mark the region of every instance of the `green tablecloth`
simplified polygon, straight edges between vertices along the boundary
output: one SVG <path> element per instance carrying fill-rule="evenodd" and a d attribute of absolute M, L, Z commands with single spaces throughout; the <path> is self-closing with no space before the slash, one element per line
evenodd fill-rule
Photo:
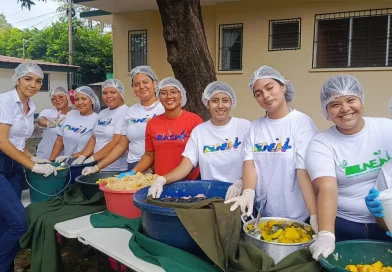
<path fill-rule="evenodd" d="M 56 238 L 54 224 L 93 213 L 102 211 L 106 209 L 105 200 L 102 192 L 99 192 L 89 200 L 86 200 L 81 192 L 79 184 L 75 184 L 70 188 L 65 191 L 64 196 L 54 198 L 54 199 L 44 202 L 30 204 L 26 209 L 26 213 L 28 228 L 27 232 L 21 237 L 20 244 L 22 248 L 30 248 L 32 251 L 31 264 L 31 268 L 30 272 L 50 272 L 63 271 L 59 249 Z"/>

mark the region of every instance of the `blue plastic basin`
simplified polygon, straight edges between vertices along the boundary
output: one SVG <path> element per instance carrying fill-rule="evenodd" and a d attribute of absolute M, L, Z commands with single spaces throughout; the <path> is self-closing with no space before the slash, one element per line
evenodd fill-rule
<path fill-rule="evenodd" d="M 71 178 L 70 184 L 74 184 L 76 180 L 77 177 L 81 175 L 82 170 L 86 167 L 93 166 L 97 163 L 95 162 L 85 164 L 75 165 L 71 165 L 72 163 L 75 159 L 70 159 L 68 162 L 69 167 L 70 171 L 67 177 L 67 181 L 68 183 L 70 176 Z"/>
<path fill-rule="evenodd" d="M 151 238 L 172 246 L 185 250 L 192 253 L 200 253 L 201 250 L 188 233 L 177 216 L 177 215 L 174 209 L 155 206 L 145 203 L 146 198 L 149 186 L 136 192 L 133 198 L 134 205 L 140 209 L 141 209 L 141 220 L 144 234 Z M 196 181 L 181 181 L 165 185 L 160 198 L 173 197 L 178 197 L 195 196 L 199 194 L 204 194 L 207 198 L 220 197 L 224 199 L 228 188 L 231 184 L 231 183 L 219 181 L 201 180 Z"/>

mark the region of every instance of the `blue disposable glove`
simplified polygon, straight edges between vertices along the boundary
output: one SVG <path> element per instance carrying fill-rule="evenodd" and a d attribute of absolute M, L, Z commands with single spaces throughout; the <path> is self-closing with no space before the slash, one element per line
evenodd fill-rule
<path fill-rule="evenodd" d="M 122 178 L 128 175 L 135 175 L 135 172 L 133 170 L 126 172 L 122 173 L 117 176 L 118 178 Z"/>
<path fill-rule="evenodd" d="M 391 237 L 392 237 L 392 236 L 391 232 L 387 231 L 386 234 Z"/>
<path fill-rule="evenodd" d="M 383 218 L 384 216 L 383 211 L 382 213 L 383 209 L 382 203 L 378 200 L 374 200 L 379 196 L 380 192 L 376 189 L 375 188 L 371 189 L 365 199 L 366 205 L 370 212 L 376 217 Z"/>

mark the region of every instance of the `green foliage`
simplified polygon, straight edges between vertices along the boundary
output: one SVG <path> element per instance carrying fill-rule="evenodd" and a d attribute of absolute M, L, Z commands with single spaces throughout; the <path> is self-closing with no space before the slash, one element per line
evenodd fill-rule
<path fill-rule="evenodd" d="M 0 32 L 5 29 L 8 29 L 12 27 L 12 25 L 8 23 L 8 21 L 6 19 L 5 15 L 2 13 L 0 13 Z"/>
<path fill-rule="evenodd" d="M 4 55 L 16 57 L 23 57 L 23 39 L 27 39 L 26 46 L 26 58 L 51 62 L 68 64 L 68 26 L 67 22 L 57 22 L 42 30 L 35 29 L 31 30 L 21 30 L 14 28 L 6 29 L 0 33 L 0 55 Z M 80 71 L 82 74 L 82 80 L 84 84 L 97 82 L 105 80 L 106 73 L 112 73 L 112 40 L 110 34 L 106 34 L 101 32 L 98 27 L 94 28 L 89 28 L 79 21 L 75 20 L 75 26 L 77 26 L 77 31 L 73 38 L 73 47 L 74 51 L 73 64 L 81 67 Z"/>

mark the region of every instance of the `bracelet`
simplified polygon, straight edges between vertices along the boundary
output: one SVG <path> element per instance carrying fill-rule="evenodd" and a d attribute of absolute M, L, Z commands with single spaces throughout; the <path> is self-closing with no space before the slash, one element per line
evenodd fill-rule
<path fill-rule="evenodd" d="M 98 165 L 93 166 L 97 168 L 96 169 L 100 172 L 100 170 L 98 166 Z"/>

